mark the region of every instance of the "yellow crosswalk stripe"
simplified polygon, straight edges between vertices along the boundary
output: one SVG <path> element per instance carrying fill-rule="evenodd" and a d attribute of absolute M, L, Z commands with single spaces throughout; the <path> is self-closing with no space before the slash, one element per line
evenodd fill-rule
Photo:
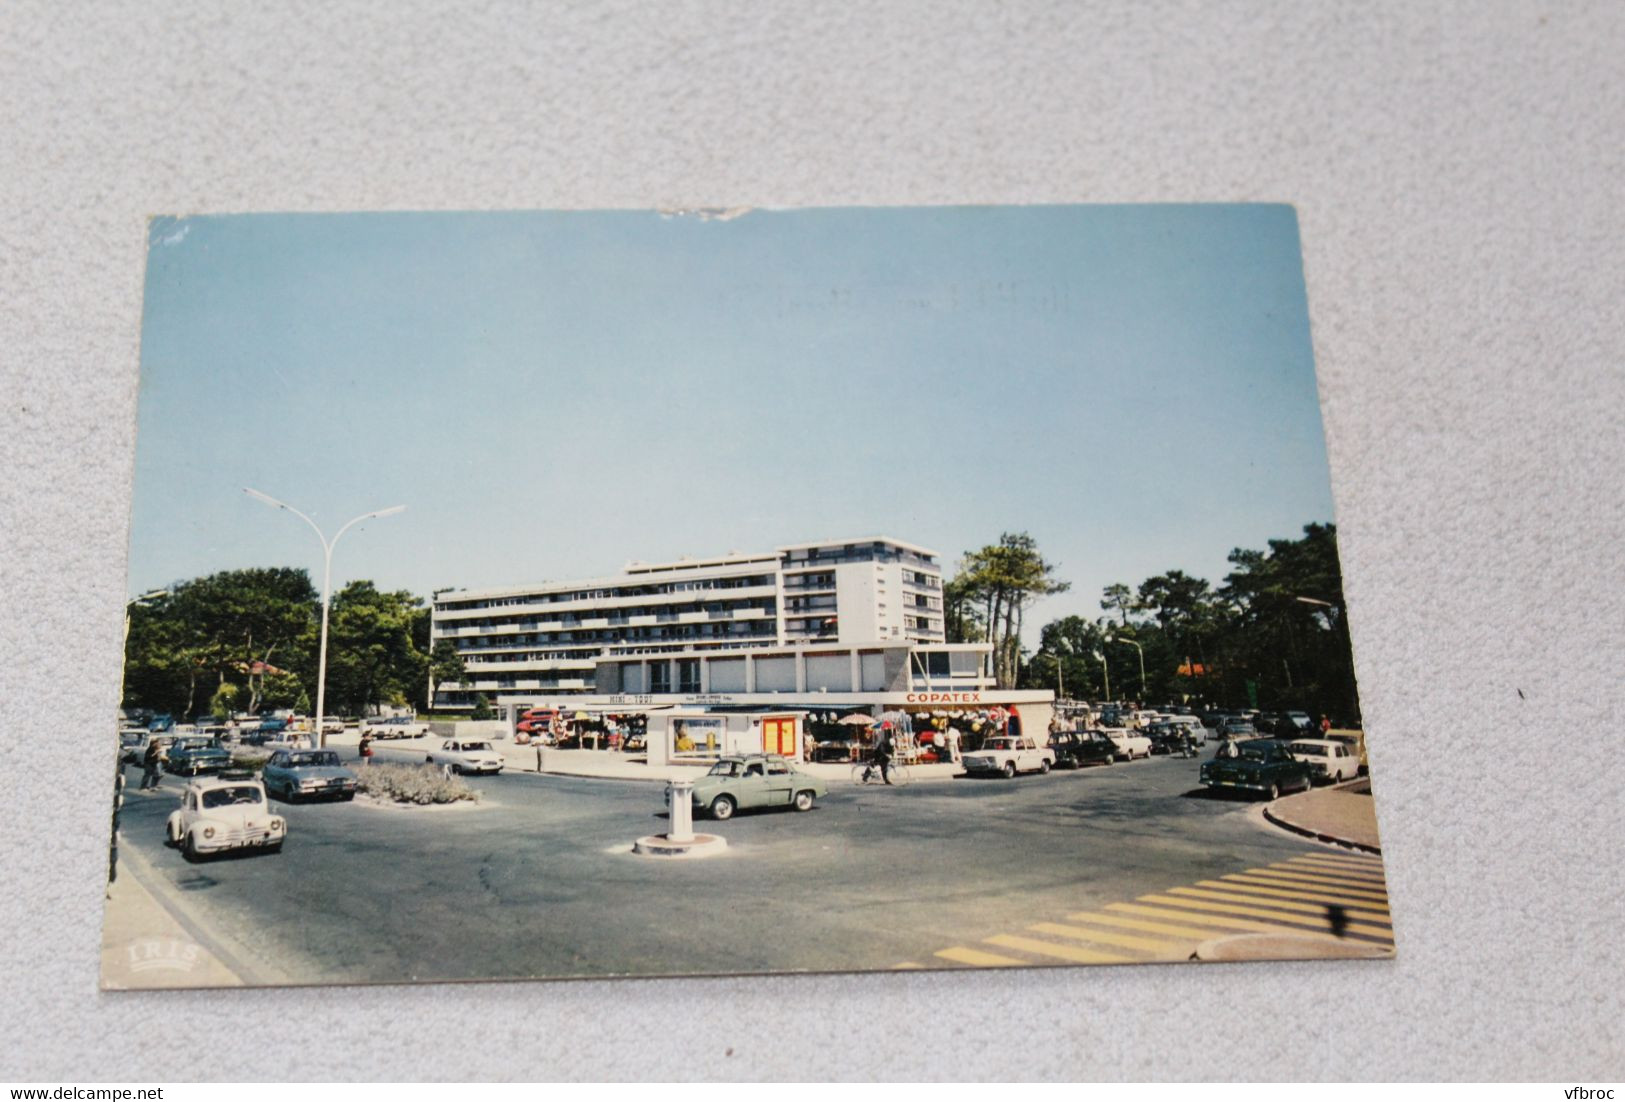
<path fill-rule="evenodd" d="M 1269 866 L 1247 870 L 1250 875 L 1266 875 L 1279 879 L 1288 879 L 1292 881 L 1325 885 L 1329 887 L 1345 887 L 1363 891 L 1379 891 L 1386 895 L 1386 887 L 1384 882 L 1346 877 L 1334 874 L 1323 874 L 1317 871 L 1313 872 L 1298 871 L 1301 867 Z"/>
<path fill-rule="evenodd" d="M 1160 954 L 1180 953 L 1180 946 L 1169 941 L 1125 934 L 1109 930 L 1101 930 L 1049 922 L 1033 924 L 1029 929 L 1036 932 Z"/>
<path fill-rule="evenodd" d="M 1307 867 L 1330 873 L 1368 879 L 1383 879 L 1386 873 L 1381 866 L 1366 866 L 1352 865 L 1332 859 L 1313 856 L 1291 858 L 1287 863 L 1294 866 Z"/>
<path fill-rule="evenodd" d="M 1320 915 L 1326 915 L 1325 902 L 1307 902 L 1301 893 L 1291 893 L 1214 881 L 1199 881 L 1197 888 L 1180 887 L 1169 889 L 1171 893 L 1190 894 L 1232 902 L 1240 902 Z M 1391 920 L 1387 914 L 1365 910 L 1346 910 L 1347 917 L 1368 921 L 1387 923 Z"/>
<path fill-rule="evenodd" d="M 892 970 L 916 970 L 923 969 L 924 966 L 915 962 L 902 962 L 892 966 Z"/>
<path fill-rule="evenodd" d="M 1365 907 L 1383 911 L 1389 910 L 1386 894 L 1362 892 L 1273 880 L 1267 877 L 1258 877 L 1241 874 L 1229 874 L 1222 878 L 1223 883 L 1204 881 L 1199 883 L 1223 887 L 1240 886 L 1255 887 L 1286 898 L 1297 898 Z"/>
<path fill-rule="evenodd" d="M 1376 855 L 1359 853 L 1328 851 L 1317 851 L 1315 855 L 1343 861 L 1353 864 L 1359 864 L 1380 867 L 1382 863 L 1382 858 Z"/>
<path fill-rule="evenodd" d="M 1376 892 L 1308 882 L 1271 875 L 1229 874 L 1222 879 L 1260 886 L 1320 893 L 1358 905 L 1379 904 L 1388 905 L 1388 898 L 1385 892 Z"/>
<path fill-rule="evenodd" d="M 1221 928 L 1257 932 L 1297 931 L 1289 927 L 1273 925 L 1255 920 L 1192 912 L 1188 910 L 1146 906 L 1141 904 L 1114 903 L 1107 905 L 1107 909 L 1135 914 L 1141 914 L 1156 918 L 1168 918 L 1180 921 Z"/>
<path fill-rule="evenodd" d="M 1204 940 L 1213 936 L 1212 931 L 1200 929 L 1190 925 L 1182 925 L 1096 912 L 1081 912 L 1067 916 L 1071 920 L 1108 925 L 1120 928 Z"/>
<path fill-rule="evenodd" d="M 1193 913 L 1189 911 L 1124 903 L 1107 905 L 1111 909 L 1118 909 L 1132 913 L 1171 918 L 1181 921 L 1213 926 L 1223 930 L 1238 930 L 1251 932 L 1291 934 L 1295 936 L 1324 937 L 1334 942 L 1338 940 L 1328 932 L 1321 932 L 1328 928 L 1323 925 L 1318 929 L 1307 929 L 1301 926 L 1276 924 L 1218 914 Z M 1208 932 L 1205 937 L 1219 936 L 1216 932 Z"/>
<path fill-rule="evenodd" d="M 982 967 L 991 966 L 1017 966 L 1028 963 L 1019 959 L 965 947 L 955 947 L 935 952 L 935 956 L 958 963 Z"/>
<path fill-rule="evenodd" d="M 1216 893 L 1184 889 L 1185 895 L 1174 896 L 1154 895 L 1141 896 L 1142 900 L 1163 905 L 1268 919 L 1272 922 L 1314 927 L 1329 930 L 1333 924 L 1324 917 L 1280 911 L 1273 902 L 1245 897 L 1229 897 Z M 1392 941 L 1392 930 L 1373 926 L 1351 923 L 1345 927 L 1345 931 Z M 1268 906 L 1250 906 L 1245 903 L 1268 903 Z M 1243 902 L 1223 902 L 1226 898 Z M 1186 898 L 1187 894 L 1205 898 Z"/>
<path fill-rule="evenodd" d="M 1012 935 L 997 935 L 984 939 L 987 943 L 1023 951 L 1037 955 L 1049 956 L 1076 963 L 1104 964 L 1109 963 L 1133 963 L 1132 958 Z"/>

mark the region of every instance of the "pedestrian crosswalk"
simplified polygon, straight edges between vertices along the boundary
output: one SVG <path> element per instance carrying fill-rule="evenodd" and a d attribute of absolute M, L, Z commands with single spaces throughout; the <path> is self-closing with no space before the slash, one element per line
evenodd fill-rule
<path fill-rule="evenodd" d="M 1384 956 L 1393 952 L 1393 932 L 1381 858 L 1320 848 L 1271 865 L 1244 869 L 1142 895 L 1132 901 L 1116 902 L 936 951 L 928 957 L 896 964 L 896 969 L 1012 967 L 1069 964 L 1113 964 L 1242 958 L 1238 945 L 1249 941 L 1251 957 L 1297 957 Z"/>

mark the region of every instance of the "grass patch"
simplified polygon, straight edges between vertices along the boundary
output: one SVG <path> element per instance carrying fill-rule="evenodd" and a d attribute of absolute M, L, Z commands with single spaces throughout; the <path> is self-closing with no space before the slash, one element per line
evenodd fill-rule
<path fill-rule="evenodd" d="M 380 764 L 366 766 L 357 771 L 360 791 L 381 800 L 422 805 L 448 804 L 463 800 L 478 801 L 479 794 L 458 776 L 446 776 L 438 767 L 428 765 Z"/>

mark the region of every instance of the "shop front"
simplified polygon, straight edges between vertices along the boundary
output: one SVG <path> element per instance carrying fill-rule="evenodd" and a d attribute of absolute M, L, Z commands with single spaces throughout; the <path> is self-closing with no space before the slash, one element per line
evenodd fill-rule
<path fill-rule="evenodd" d="M 648 714 L 646 746 L 648 765 L 708 764 L 723 756 L 756 753 L 777 754 L 795 761 L 803 760 L 801 732 L 803 718 L 800 713 L 784 711 L 723 711 L 675 708 Z"/>

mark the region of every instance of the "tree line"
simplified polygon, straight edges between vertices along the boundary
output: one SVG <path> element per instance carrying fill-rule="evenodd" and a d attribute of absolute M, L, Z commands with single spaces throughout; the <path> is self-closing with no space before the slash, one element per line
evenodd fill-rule
<path fill-rule="evenodd" d="M 1269 540 L 1267 550 L 1234 549 L 1228 557 L 1233 569 L 1218 586 L 1174 568 L 1133 585 L 1118 582 L 1103 588 L 1100 617 L 1066 616 L 1043 625 L 1037 649 L 1029 653 L 1020 640 L 1024 614 L 1035 600 L 1069 588 L 1026 533 L 1004 534 L 999 542 L 965 554 L 954 577 L 945 584 L 945 631 L 950 642 L 988 642 L 993 646 L 995 683 L 1001 688 L 1050 688 L 1075 699 L 1135 699 L 1149 703 L 1176 702 L 1216 706 L 1303 710 L 1357 723 L 1359 714 L 1334 524 L 1308 524 L 1299 538 Z"/>
<path fill-rule="evenodd" d="M 172 584 L 163 595 L 131 606 L 126 655 L 124 705 L 182 717 L 287 708 L 309 715 L 315 703 L 321 609 L 319 595 L 304 569 L 259 568 L 227 571 Z M 462 662 L 449 640 L 430 648 L 430 612 L 422 599 L 406 591 L 382 591 L 372 581 L 358 580 L 345 585 L 331 597 L 326 692 L 329 715 L 360 715 L 391 705 L 428 709 L 428 677 L 456 681 L 465 676 Z"/>

